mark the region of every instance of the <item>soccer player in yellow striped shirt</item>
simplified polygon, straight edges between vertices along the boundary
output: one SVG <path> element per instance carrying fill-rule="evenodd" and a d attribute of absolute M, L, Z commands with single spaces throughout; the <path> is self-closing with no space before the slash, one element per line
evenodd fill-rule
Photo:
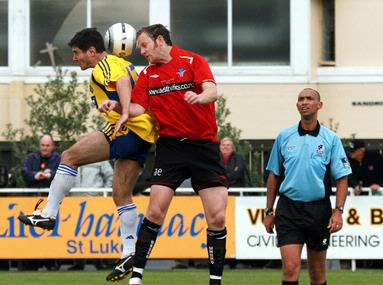
<path fill-rule="evenodd" d="M 100 110 L 106 110 L 102 107 L 103 102 L 117 101 L 120 107 L 121 114 L 111 110 L 103 114 L 105 121 L 104 127 L 100 130 L 89 134 L 81 139 L 63 153 L 59 167 L 50 187 L 47 205 L 42 211 L 36 211 L 31 215 L 23 215 L 19 216 L 20 221 L 28 225 L 50 230 L 54 228 L 59 207 L 63 199 L 74 185 L 77 173 L 77 168 L 82 165 L 116 158 L 113 182 L 113 199 L 117 208 L 120 221 L 121 238 L 123 243 L 123 250 L 121 258 L 112 272 L 107 277 L 107 281 L 118 281 L 125 277 L 131 270 L 135 247 L 137 220 L 137 210 L 132 198 L 132 193 L 141 168 L 144 163 L 151 144 L 155 142 L 156 133 L 152 118 L 147 113 L 136 117 L 129 118 L 129 108 L 132 89 L 138 76 L 134 67 L 131 63 L 122 58 L 107 54 L 102 35 L 94 28 L 87 28 L 76 33 L 69 43 L 73 53 L 73 61 L 79 65 L 82 70 L 93 68 L 89 81 L 89 93 L 94 104 Z"/>

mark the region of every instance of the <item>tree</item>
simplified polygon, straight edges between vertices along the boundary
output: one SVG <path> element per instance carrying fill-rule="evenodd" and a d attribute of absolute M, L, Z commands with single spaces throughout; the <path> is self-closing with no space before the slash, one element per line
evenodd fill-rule
<path fill-rule="evenodd" d="M 39 147 L 39 137 L 43 134 L 51 134 L 58 143 L 55 149 L 61 152 L 67 148 L 80 136 L 88 132 L 89 129 L 95 127 L 94 118 L 90 118 L 91 103 L 87 95 L 86 85 L 79 83 L 75 71 L 69 74 L 69 82 L 65 84 L 64 79 L 68 72 L 56 67 L 54 77 L 48 76 L 48 81 L 43 84 L 38 84 L 34 90 L 36 94 L 30 95 L 25 99 L 31 110 L 29 118 L 25 120 L 26 129 L 16 129 L 10 124 L 7 125 L 6 130 L 1 134 L 10 142 L 13 159 L 11 163 L 10 172 L 16 181 L 17 186 L 23 186 L 25 185 L 20 172 L 22 162 L 29 152 L 36 151 Z"/>
<path fill-rule="evenodd" d="M 221 139 L 225 137 L 230 137 L 233 141 L 236 146 L 240 143 L 240 135 L 242 131 L 236 127 L 232 126 L 231 122 L 227 122 L 227 118 L 231 113 L 229 109 L 226 106 L 227 99 L 224 96 L 220 95 L 222 96 L 218 96 L 218 98 L 216 102 L 216 117 L 218 129 L 218 137 Z"/>

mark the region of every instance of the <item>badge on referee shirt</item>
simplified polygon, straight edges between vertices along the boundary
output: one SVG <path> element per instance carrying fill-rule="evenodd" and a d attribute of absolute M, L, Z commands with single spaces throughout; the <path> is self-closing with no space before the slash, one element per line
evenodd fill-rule
<path fill-rule="evenodd" d="M 349 168 L 350 166 L 350 164 L 347 158 L 348 157 L 345 157 L 341 158 L 341 160 L 343 164 L 344 167 Z"/>

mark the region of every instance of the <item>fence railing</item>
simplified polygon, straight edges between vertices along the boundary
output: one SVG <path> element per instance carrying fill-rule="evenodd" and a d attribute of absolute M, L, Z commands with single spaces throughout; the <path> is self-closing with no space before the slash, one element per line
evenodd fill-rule
<path fill-rule="evenodd" d="M 229 188 L 229 194 L 235 194 L 240 196 L 249 195 L 265 195 L 267 190 L 266 187 L 244 187 L 242 188 Z M 0 194 L 2 193 L 6 194 L 7 193 L 19 194 L 26 193 L 49 193 L 49 188 L 0 188 Z M 112 192 L 112 188 L 72 188 L 70 193 L 85 193 L 89 192 L 94 193 L 100 193 L 103 197 L 110 196 Z M 194 193 L 194 190 L 191 188 L 178 188 L 176 191 L 177 194 L 182 194 L 189 195 Z M 369 187 L 364 187 L 366 188 L 362 188 L 362 193 L 369 196 L 374 195 Z M 349 188 L 348 192 L 350 196 L 356 196 L 354 193 L 353 188 Z M 150 187 L 142 192 L 144 194 L 150 194 Z M 383 195 L 383 188 L 378 190 L 378 194 Z M 335 194 L 336 188 L 332 188 L 333 191 Z"/>

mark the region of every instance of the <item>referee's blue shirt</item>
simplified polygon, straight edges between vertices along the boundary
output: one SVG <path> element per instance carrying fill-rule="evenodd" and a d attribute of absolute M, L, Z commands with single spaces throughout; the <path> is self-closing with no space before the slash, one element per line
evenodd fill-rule
<path fill-rule="evenodd" d="M 293 200 L 307 202 L 319 200 L 328 197 L 331 192 L 331 182 L 330 173 L 335 180 L 351 174 L 351 168 L 339 137 L 333 132 L 318 122 L 316 129 L 312 131 L 304 131 L 300 123 L 296 124 L 289 128 L 285 129 L 279 134 L 274 143 L 266 169 L 272 172 L 277 176 L 281 176 L 283 180 L 280 186 L 279 193 Z"/>

